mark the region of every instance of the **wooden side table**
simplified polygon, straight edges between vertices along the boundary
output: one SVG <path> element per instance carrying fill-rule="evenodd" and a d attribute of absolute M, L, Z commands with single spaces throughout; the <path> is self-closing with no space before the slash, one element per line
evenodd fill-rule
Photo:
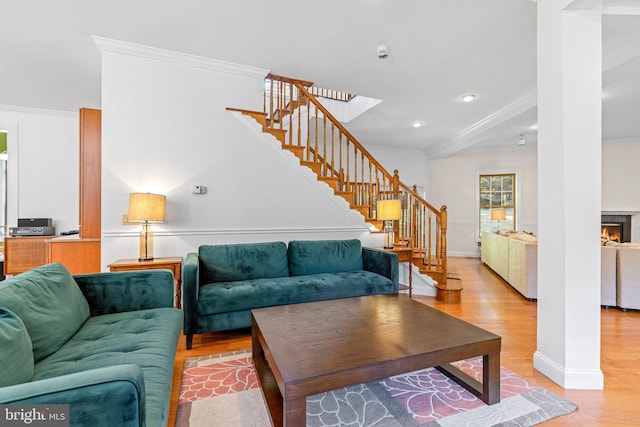
<path fill-rule="evenodd" d="M 137 259 L 120 259 L 108 265 L 111 272 L 142 270 L 157 269 L 168 269 L 172 271 L 175 279 L 175 307 L 181 308 L 181 279 L 182 257 L 167 257 L 165 258 L 156 258 L 146 261 L 141 261 Z"/>
<path fill-rule="evenodd" d="M 385 251 L 396 253 L 398 256 L 398 262 L 404 262 L 408 263 L 409 273 L 409 297 L 412 298 L 412 262 L 413 248 L 403 247 L 396 247 L 392 248 L 384 248 Z"/>

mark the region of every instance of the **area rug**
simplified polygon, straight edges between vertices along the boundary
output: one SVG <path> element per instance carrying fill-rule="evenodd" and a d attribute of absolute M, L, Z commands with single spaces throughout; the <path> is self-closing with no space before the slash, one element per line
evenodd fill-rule
<path fill-rule="evenodd" d="M 433 427 L 438 426 L 531 426 L 574 411 L 578 406 L 530 382 L 501 366 L 501 403 L 489 406 L 435 369 L 431 368 L 307 397 L 307 426 L 319 427 L 332 426 L 376 427 L 409 426 Z M 253 364 L 250 350 L 186 359 L 182 380 L 176 427 L 222 426 L 227 427 L 270 427 L 270 421 Z M 454 362 L 462 370 L 478 380 L 482 379 L 482 358 Z"/>

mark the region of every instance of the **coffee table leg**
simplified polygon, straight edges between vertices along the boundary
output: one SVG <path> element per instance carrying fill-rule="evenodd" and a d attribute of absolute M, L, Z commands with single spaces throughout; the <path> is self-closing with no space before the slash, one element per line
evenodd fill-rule
<path fill-rule="evenodd" d="M 482 395 L 482 400 L 487 404 L 492 405 L 500 402 L 500 352 L 483 355 L 483 379 L 482 386 L 483 390 Z"/>
<path fill-rule="evenodd" d="M 252 355 L 254 364 L 256 368 L 256 372 L 261 385 L 261 390 L 267 406 L 271 419 L 273 425 L 278 427 L 283 425 L 283 399 L 277 384 L 265 356 L 265 350 L 262 346 L 262 336 L 258 326 L 253 321 L 252 334 Z"/>
<path fill-rule="evenodd" d="M 306 397 L 297 399 L 293 400 L 285 400 L 284 403 L 283 413 L 284 419 L 284 427 L 291 427 L 306 426 Z"/>

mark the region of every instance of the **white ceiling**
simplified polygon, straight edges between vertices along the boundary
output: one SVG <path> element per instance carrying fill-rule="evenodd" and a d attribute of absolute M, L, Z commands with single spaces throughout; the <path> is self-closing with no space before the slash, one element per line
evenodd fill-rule
<path fill-rule="evenodd" d="M 317 85 L 384 100 L 378 105 L 346 126 L 363 144 L 417 149 L 432 155 L 445 155 L 459 151 L 515 146 L 521 133 L 529 143 L 535 143 L 536 103 L 536 3 L 530 0 L 257 0 L 210 1 L 196 0 L 57 0 L 0 0 L 0 104 L 75 112 L 81 107 L 100 107 L 100 54 L 92 39 L 93 35 L 269 69 L 274 73 L 312 81 Z M 603 0 L 603 55 L 604 61 L 603 138 L 640 138 L 640 0 Z M 457 99 L 464 93 L 478 93 L 477 101 L 465 105 Z M 376 51 L 379 44 L 387 44 L 389 57 L 380 61 Z M 426 124 L 417 130 L 409 125 L 417 119 Z"/>

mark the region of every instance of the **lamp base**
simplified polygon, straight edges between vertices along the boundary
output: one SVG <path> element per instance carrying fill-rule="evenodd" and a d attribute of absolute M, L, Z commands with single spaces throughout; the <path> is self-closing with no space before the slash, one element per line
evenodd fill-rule
<path fill-rule="evenodd" d="M 383 248 L 386 249 L 392 249 L 395 238 L 394 232 L 393 225 L 392 221 L 385 221 L 384 229 L 384 244 Z"/>
<path fill-rule="evenodd" d="M 148 222 L 142 223 L 142 229 L 140 235 L 140 255 L 138 259 L 140 261 L 148 261 L 153 260 L 153 233 Z"/>

